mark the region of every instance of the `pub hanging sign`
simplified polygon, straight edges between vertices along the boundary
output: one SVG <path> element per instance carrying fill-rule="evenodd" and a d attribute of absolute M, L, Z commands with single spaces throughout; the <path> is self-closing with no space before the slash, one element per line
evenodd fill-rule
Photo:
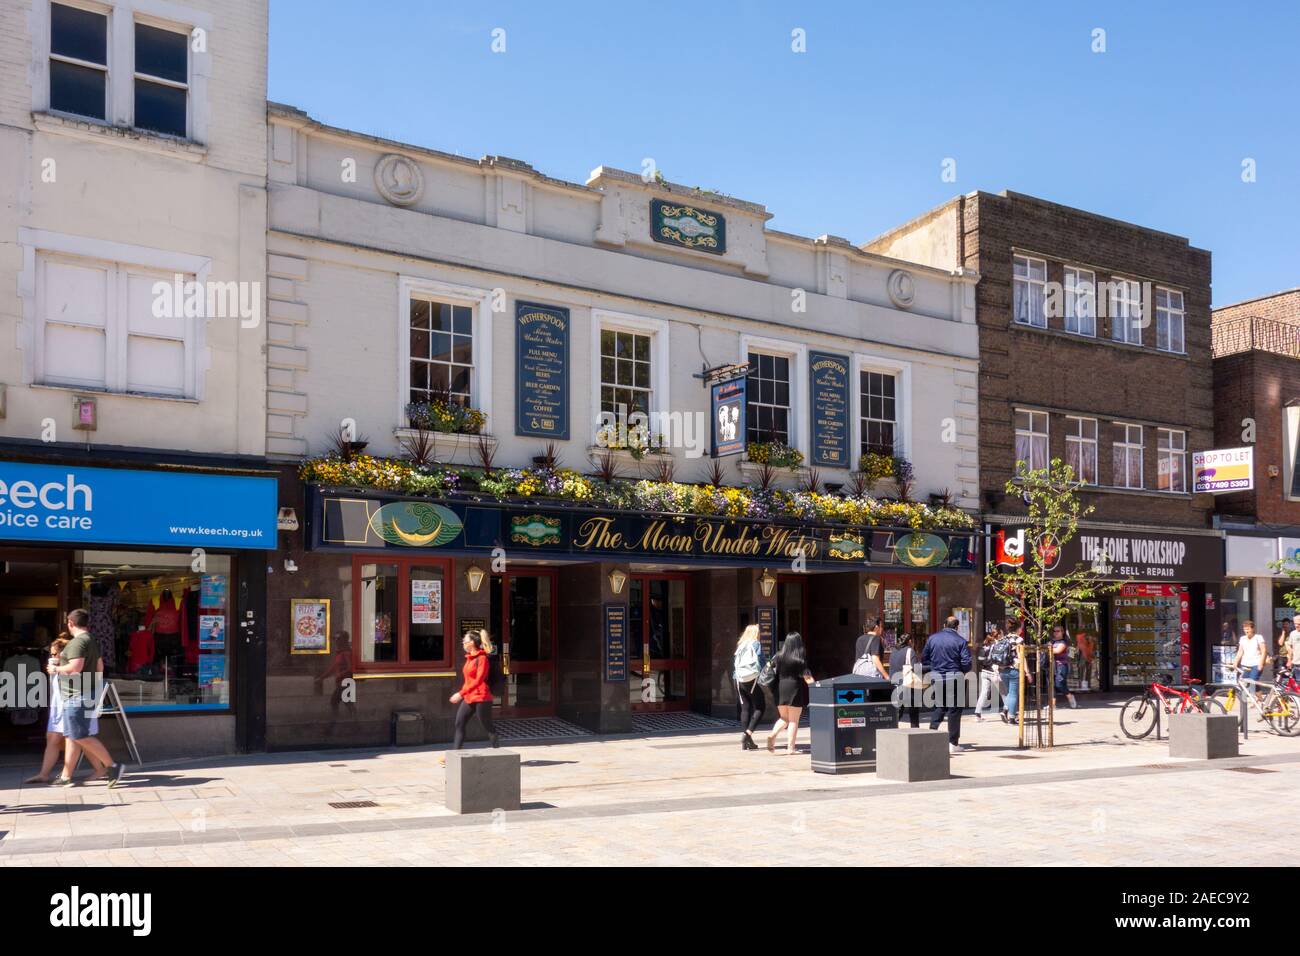
<path fill-rule="evenodd" d="M 699 209 L 689 204 L 674 203 L 652 198 L 650 203 L 651 219 L 651 236 L 655 241 L 693 250 L 721 254 L 725 253 L 726 247 L 725 220 L 720 214 Z"/>
<path fill-rule="evenodd" d="M 745 412 L 747 379 L 739 378 L 727 382 L 717 383 L 712 386 L 712 432 L 711 457 L 715 459 L 741 453 L 745 450 L 746 424 Z"/>
<path fill-rule="evenodd" d="M 562 440 L 569 439 L 569 362 L 571 318 L 567 308 L 517 301 L 515 318 L 516 390 L 516 435 Z"/>

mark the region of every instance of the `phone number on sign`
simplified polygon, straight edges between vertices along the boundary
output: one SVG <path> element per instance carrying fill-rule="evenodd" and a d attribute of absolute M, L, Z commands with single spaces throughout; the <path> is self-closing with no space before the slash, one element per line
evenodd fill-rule
<path fill-rule="evenodd" d="M 1224 481 L 1215 481 L 1196 483 L 1195 492 L 1200 493 L 1238 489 L 1250 489 L 1252 486 L 1252 479 L 1244 478 Z"/>

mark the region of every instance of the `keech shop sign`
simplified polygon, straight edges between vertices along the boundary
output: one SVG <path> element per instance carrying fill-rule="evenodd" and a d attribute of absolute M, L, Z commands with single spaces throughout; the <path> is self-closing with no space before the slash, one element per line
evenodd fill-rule
<path fill-rule="evenodd" d="M 1192 459 L 1194 493 L 1217 493 L 1253 490 L 1253 447 L 1193 452 Z"/>
<path fill-rule="evenodd" d="M 277 484 L 274 478 L 214 475 L 0 462 L 0 540 L 264 549 L 276 546 Z"/>

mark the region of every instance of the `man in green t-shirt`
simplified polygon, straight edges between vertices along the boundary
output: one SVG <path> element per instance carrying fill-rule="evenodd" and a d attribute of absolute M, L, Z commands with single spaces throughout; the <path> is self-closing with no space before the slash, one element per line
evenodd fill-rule
<path fill-rule="evenodd" d="M 79 755 L 83 751 L 108 768 L 105 773 L 110 789 L 121 781 L 124 768 L 113 761 L 111 754 L 92 732 L 92 722 L 97 703 L 103 667 L 97 642 L 87 630 L 88 614 L 84 609 L 75 609 L 67 615 L 67 626 L 71 639 L 57 658 L 51 657 L 48 663 L 48 673 L 58 676 L 63 715 L 62 729 L 65 739 L 65 759 L 63 773 L 51 784 L 55 786 L 70 786 Z"/>

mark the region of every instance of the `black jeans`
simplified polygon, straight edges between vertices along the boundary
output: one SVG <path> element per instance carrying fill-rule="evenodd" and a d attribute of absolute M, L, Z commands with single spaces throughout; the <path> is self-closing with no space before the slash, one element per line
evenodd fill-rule
<path fill-rule="evenodd" d="M 949 743 L 956 746 L 959 742 L 962 711 L 961 674 L 945 674 L 935 682 L 934 692 L 939 695 L 935 710 L 931 716 L 930 729 L 937 730 L 944 716 L 947 715 Z"/>
<path fill-rule="evenodd" d="M 488 735 L 492 745 L 497 746 L 497 736 L 494 729 L 492 719 L 492 700 L 475 703 L 471 703 L 461 700 L 456 716 L 453 749 L 459 750 L 463 748 L 466 727 L 471 715 L 475 714 Z"/>
<path fill-rule="evenodd" d="M 737 682 L 737 688 L 740 701 L 740 722 L 743 730 L 751 733 L 755 730 L 763 715 L 765 704 L 765 697 L 762 688 L 756 678 L 748 682 Z"/>
<path fill-rule="evenodd" d="M 906 715 L 912 728 L 920 728 L 922 694 L 921 690 L 898 686 L 893 690 L 897 700 L 900 722 Z"/>

